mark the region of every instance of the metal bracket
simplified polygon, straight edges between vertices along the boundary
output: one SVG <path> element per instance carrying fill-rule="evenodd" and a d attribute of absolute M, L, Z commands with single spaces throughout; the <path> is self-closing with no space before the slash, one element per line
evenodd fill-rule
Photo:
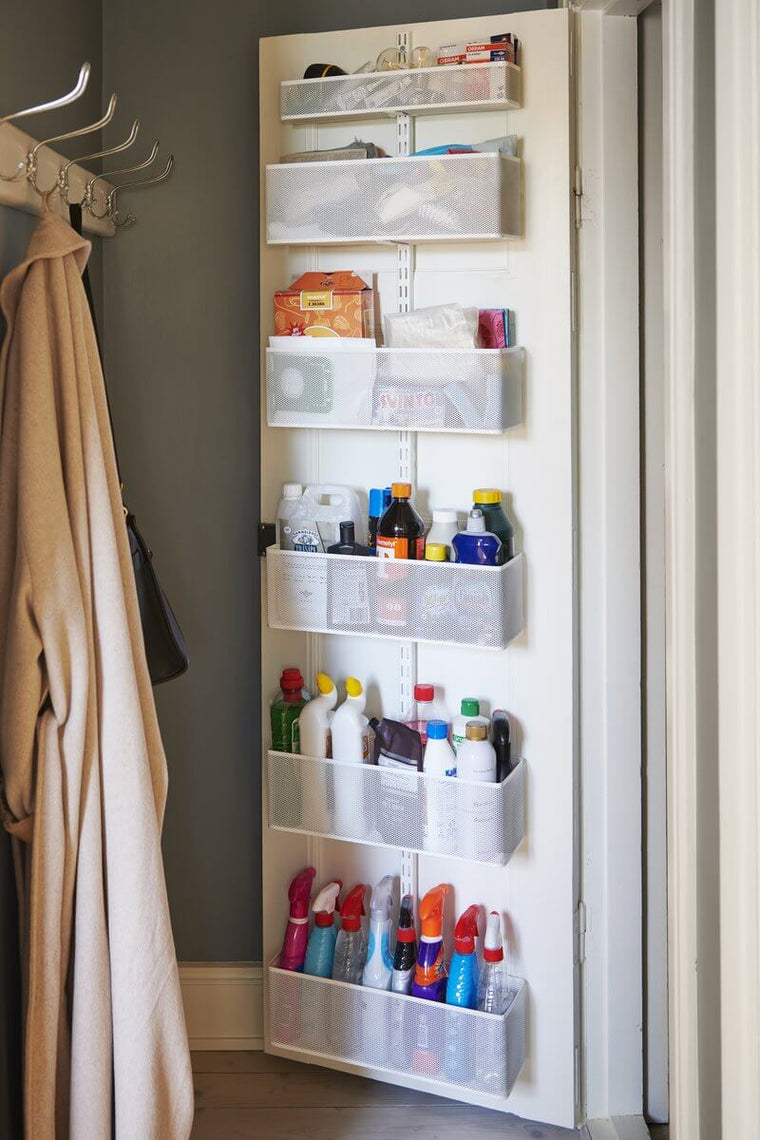
<path fill-rule="evenodd" d="M 582 209 L 583 205 L 583 176 L 581 167 L 576 164 L 574 175 L 573 191 L 575 208 L 575 228 L 580 229 L 583 223 Z"/>
<path fill-rule="evenodd" d="M 264 557 L 268 547 L 275 545 L 276 541 L 276 527 L 274 523 L 258 523 L 258 557 Z"/>
<path fill-rule="evenodd" d="M 586 960 L 586 938 L 588 922 L 588 914 L 586 904 L 581 900 L 578 904 L 576 915 L 577 953 L 577 960 L 580 965 Z"/>

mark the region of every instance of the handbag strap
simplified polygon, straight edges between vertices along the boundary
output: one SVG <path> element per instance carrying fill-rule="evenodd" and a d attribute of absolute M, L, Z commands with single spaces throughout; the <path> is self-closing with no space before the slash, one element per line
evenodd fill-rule
<path fill-rule="evenodd" d="M 82 281 L 90 312 L 103 374 L 103 382 L 118 478 L 120 488 L 123 492 L 124 483 L 123 482 L 116 443 L 111 405 L 105 375 L 103 351 L 97 323 L 94 301 L 89 271 L 89 264 L 87 264 L 82 274 Z M 82 236 L 83 232 L 82 221 L 82 208 L 81 203 L 69 203 L 70 224 L 77 234 Z"/>

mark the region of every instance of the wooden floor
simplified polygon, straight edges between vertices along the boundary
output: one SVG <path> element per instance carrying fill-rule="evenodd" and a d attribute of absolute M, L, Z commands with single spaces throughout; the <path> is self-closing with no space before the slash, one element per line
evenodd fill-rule
<path fill-rule="evenodd" d="M 295 1063 L 258 1052 L 197 1052 L 192 1054 L 197 1112 L 191 1140 L 393 1140 L 405 1137 L 415 1140 L 477 1140 L 497 1137 L 501 1140 L 577 1140 L 576 1132 L 554 1129 L 421 1093 L 317 1067 Z"/>

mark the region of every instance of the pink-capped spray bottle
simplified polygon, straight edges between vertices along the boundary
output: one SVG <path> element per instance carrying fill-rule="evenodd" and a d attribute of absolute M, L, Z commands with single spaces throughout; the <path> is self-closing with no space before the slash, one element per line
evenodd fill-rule
<path fill-rule="evenodd" d="M 307 867 L 296 875 L 290 885 L 288 895 L 290 906 L 290 913 L 278 964 L 281 969 L 302 972 L 309 939 L 309 907 L 313 882 L 316 875 L 316 868 Z"/>

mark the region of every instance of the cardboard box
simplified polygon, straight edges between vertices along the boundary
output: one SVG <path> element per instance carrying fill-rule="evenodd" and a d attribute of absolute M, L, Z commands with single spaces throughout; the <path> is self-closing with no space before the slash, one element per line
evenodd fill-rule
<path fill-rule="evenodd" d="M 316 271 L 306 273 L 297 278 L 288 289 L 277 291 L 274 296 L 274 331 L 276 336 L 296 336 L 371 337 L 373 333 L 374 296 L 372 287 L 352 271 L 337 271 L 330 273 Z"/>

